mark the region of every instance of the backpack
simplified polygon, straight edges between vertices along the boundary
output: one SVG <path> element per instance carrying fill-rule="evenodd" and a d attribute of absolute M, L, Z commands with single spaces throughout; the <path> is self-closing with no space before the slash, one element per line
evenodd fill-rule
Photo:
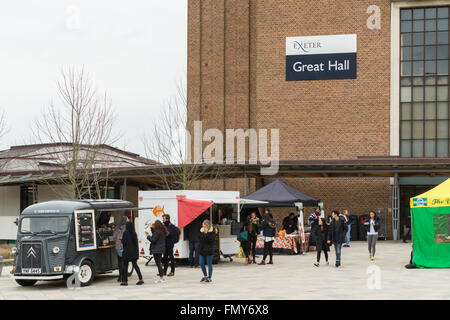
<path fill-rule="evenodd" d="M 181 231 L 180 230 L 177 226 L 173 225 L 172 232 L 173 230 L 172 236 L 173 242 L 174 244 L 179 242 L 180 238 Z"/>

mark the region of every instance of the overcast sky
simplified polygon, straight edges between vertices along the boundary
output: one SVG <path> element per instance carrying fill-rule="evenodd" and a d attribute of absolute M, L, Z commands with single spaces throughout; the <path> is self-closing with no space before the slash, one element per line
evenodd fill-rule
<path fill-rule="evenodd" d="M 56 81 L 60 67 L 85 65 L 97 87 L 108 91 L 118 115 L 118 129 L 124 133 L 124 141 L 117 146 L 144 155 L 144 149 L 141 145 L 141 137 L 145 131 L 149 131 L 149 124 L 169 97 L 176 93 L 177 84 L 185 80 L 187 64 L 187 0 L 94 0 L 26 0 L 3 2 L 0 11 L 0 110 L 5 110 L 10 131 L 0 144 L 0 150 L 11 146 L 26 143 L 30 134 L 29 128 L 33 121 L 51 101 L 57 102 Z"/>

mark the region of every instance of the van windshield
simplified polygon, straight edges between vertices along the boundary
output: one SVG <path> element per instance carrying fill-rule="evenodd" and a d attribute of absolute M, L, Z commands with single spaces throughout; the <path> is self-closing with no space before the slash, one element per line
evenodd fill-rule
<path fill-rule="evenodd" d="M 50 234 L 63 233 L 67 232 L 69 225 L 69 217 L 26 217 L 21 220 L 21 225 L 20 227 L 21 233 L 44 234 Z"/>

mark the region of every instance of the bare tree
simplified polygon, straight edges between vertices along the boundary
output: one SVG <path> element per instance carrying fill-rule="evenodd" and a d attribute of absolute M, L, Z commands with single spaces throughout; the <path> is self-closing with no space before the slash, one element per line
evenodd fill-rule
<path fill-rule="evenodd" d="M 1 143 L 4 136 L 8 131 L 6 120 L 6 115 L 4 111 L 3 111 L 1 112 L 0 113 L 0 143 Z"/>
<path fill-rule="evenodd" d="M 211 164 L 201 163 L 197 163 L 191 160 L 190 145 L 190 135 L 187 124 L 187 99 L 186 90 L 183 85 L 178 85 L 177 94 L 167 101 L 161 110 L 159 117 L 154 119 L 151 128 L 151 132 L 143 137 L 143 143 L 147 157 L 161 164 L 152 170 L 158 178 L 160 187 L 165 189 L 188 190 L 205 178 L 205 174 L 208 173 L 208 180 L 212 182 L 218 179 L 224 174 L 225 170 Z"/>
<path fill-rule="evenodd" d="M 103 170 L 100 151 L 104 145 L 112 145 L 117 142 L 120 137 L 114 133 L 115 113 L 112 107 L 111 101 L 106 92 L 101 94 L 96 90 L 90 77 L 84 67 L 78 69 L 70 67 L 61 70 L 56 84 L 60 105 L 56 106 L 52 103 L 49 107 L 45 108 L 40 116 L 34 123 L 32 129 L 34 137 L 40 144 L 48 145 L 47 152 L 52 160 L 43 165 L 48 173 L 48 167 L 54 167 L 54 171 L 61 173 L 52 177 L 53 181 L 49 184 L 54 188 L 53 184 L 61 184 L 70 186 L 67 196 L 74 199 L 86 197 L 93 198 L 102 198 L 100 185 L 107 179 Z M 56 191 L 61 194 L 61 187 Z"/>

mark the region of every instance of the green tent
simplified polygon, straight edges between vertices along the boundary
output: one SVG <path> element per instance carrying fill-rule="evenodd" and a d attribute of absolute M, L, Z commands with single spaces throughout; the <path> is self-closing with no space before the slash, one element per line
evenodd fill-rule
<path fill-rule="evenodd" d="M 411 206 L 412 226 L 413 252 L 413 264 L 420 268 L 450 268 L 450 178 L 445 182 L 426 192 L 410 199 Z"/>

